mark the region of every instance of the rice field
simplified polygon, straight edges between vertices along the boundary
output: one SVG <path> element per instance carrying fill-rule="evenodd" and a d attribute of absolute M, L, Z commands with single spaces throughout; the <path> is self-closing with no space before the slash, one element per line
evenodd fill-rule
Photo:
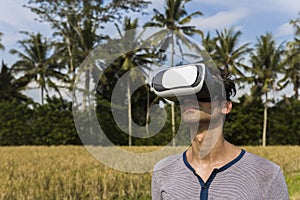
<path fill-rule="evenodd" d="M 135 174 L 121 172 L 107 167 L 94 158 L 84 147 L 76 146 L 22 146 L 20 147 L 0 147 L 0 199 L 4 200 L 16 199 L 20 200 L 53 199 L 64 199 L 69 200 L 78 199 L 109 200 L 113 199 L 134 200 L 151 199 L 151 173 Z M 291 199 L 300 199 L 300 146 L 274 146 L 270 147 L 242 147 L 248 151 L 269 159 L 281 166 L 284 172 L 287 182 Z M 126 151 L 143 152 L 152 151 L 160 147 L 134 147 L 130 148 L 126 147 Z"/>

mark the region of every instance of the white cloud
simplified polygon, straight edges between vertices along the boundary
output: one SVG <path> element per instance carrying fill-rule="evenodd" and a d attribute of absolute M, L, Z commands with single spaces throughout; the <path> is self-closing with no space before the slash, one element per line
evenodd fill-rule
<path fill-rule="evenodd" d="M 200 29 L 206 31 L 214 30 L 218 29 L 218 30 L 226 28 L 237 25 L 238 21 L 239 22 L 248 15 L 246 11 L 241 9 L 242 10 L 224 11 L 219 12 L 212 16 L 206 17 L 201 17 L 195 18 L 191 20 L 191 24 L 195 25 Z M 240 25 L 239 28 L 241 28 Z"/>
<path fill-rule="evenodd" d="M 10 27 L 11 28 L 18 30 L 22 30 L 26 29 L 35 28 L 38 24 L 42 26 L 42 27 L 44 26 L 33 19 L 37 16 L 28 9 L 23 7 L 24 1 L 20 0 L 15 0 L 13 1 L 8 1 L 4 3 L 2 0 L 0 3 L 0 23 Z"/>
<path fill-rule="evenodd" d="M 294 35 L 294 30 L 292 26 L 293 25 L 288 24 L 290 23 L 287 23 L 283 24 L 277 28 L 275 35 L 275 37 L 289 36 Z"/>

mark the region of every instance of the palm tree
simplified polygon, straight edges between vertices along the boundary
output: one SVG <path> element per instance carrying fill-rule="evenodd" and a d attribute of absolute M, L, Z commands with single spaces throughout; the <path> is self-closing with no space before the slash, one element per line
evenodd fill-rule
<path fill-rule="evenodd" d="M 243 63 L 244 57 L 246 54 L 250 52 L 249 43 L 248 43 L 238 46 L 240 36 L 241 36 L 242 32 L 240 31 L 235 32 L 233 28 L 232 28 L 228 30 L 226 29 L 222 32 L 217 31 L 217 37 L 215 38 L 215 42 L 216 46 L 215 47 L 215 51 L 212 55 L 213 58 L 219 68 L 224 71 L 225 74 L 229 74 L 227 73 L 233 74 L 236 78 L 236 80 L 240 80 L 244 78 L 245 78 L 245 76 L 242 70 L 243 69 L 248 70 L 249 67 L 247 66 Z"/>
<path fill-rule="evenodd" d="M 294 41 L 290 42 L 287 43 L 287 47 L 285 63 L 286 63 L 285 67 L 282 72 L 283 72 L 285 76 L 281 79 L 279 83 L 283 83 L 283 84 L 282 88 L 286 87 L 290 81 L 293 85 L 294 95 L 295 99 L 298 99 L 299 95 L 300 81 L 300 38 L 298 38 L 300 35 L 300 18 L 296 18 L 298 19 L 292 20 L 289 22 L 294 26 L 295 30 L 295 36 Z"/>
<path fill-rule="evenodd" d="M 119 39 L 112 39 L 108 41 L 108 45 L 111 51 L 119 53 L 123 53 L 116 58 L 111 65 L 115 68 L 119 78 L 120 77 L 127 72 L 129 72 L 129 76 L 127 76 L 126 85 L 127 100 L 128 118 L 128 129 L 129 139 L 128 143 L 130 147 L 132 144 L 132 124 L 131 91 L 131 82 L 137 79 L 143 79 L 139 81 L 145 82 L 145 76 L 146 72 L 143 70 L 148 69 L 147 64 L 151 64 L 155 62 L 155 53 L 150 52 L 148 49 L 143 49 L 144 41 L 141 40 L 142 34 L 137 32 L 138 22 L 138 18 L 132 21 L 130 18 L 126 17 L 123 24 L 123 33 L 119 26 L 115 24 L 119 34 Z M 142 66 L 141 70 L 132 70 L 137 68 L 138 66 Z"/>
<path fill-rule="evenodd" d="M 299 17 L 294 20 L 292 20 L 291 19 L 290 24 L 294 26 L 295 30 L 295 35 L 297 36 L 295 37 L 300 36 L 300 17 Z M 300 12 L 298 13 L 299 15 L 300 16 Z"/>
<path fill-rule="evenodd" d="M 182 49 L 180 47 L 180 42 L 186 45 L 190 48 L 197 48 L 197 46 L 186 37 L 188 36 L 192 36 L 195 34 L 203 35 L 203 32 L 198 29 L 194 26 L 188 25 L 193 17 L 198 16 L 203 14 L 199 11 L 188 14 L 185 8 L 185 4 L 192 0 L 166 0 L 166 4 L 164 14 L 155 9 L 153 10 L 155 14 L 154 15 L 151 21 L 145 24 L 144 27 L 153 27 L 164 28 L 152 36 L 153 38 L 158 40 L 159 44 L 158 46 L 163 50 L 166 50 L 171 44 L 171 67 L 175 66 L 174 65 L 175 45 L 175 41 L 178 46 L 180 50 L 182 55 L 183 55 Z M 173 145 L 174 146 L 176 145 L 175 140 L 175 113 L 174 104 L 175 103 L 171 102 L 172 127 Z"/>
<path fill-rule="evenodd" d="M 205 37 L 202 38 L 202 44 L 205 49 L 212 58 L 213 56 L 216 52 L 216 42 L 217 38 L 213 37 L 215 38 L 211 38 L 211 36 L 209 32 L 208 32 Z"/>
<path fill-rule="evenodd" d="M 299 95 L 300 81 L 300 40 L 298 40 L 295 37 L 295 41 L 287 43 L 287 49 L 285 52 L 285 58 L 284 63 L 285 61 L 285 67 L 281 69 L 281 71 L 284 75 L 284 76 L 279 82 L 279 84 L 280 88 L 284 88 L 289 85 L 289 82 L 293 84 L 294 95 L 295 99 L 298 99 Z"/>
<path fill-rule="evenodd" d="M 41 92 L 41 103 L 44 104 L 44 93 L 49 94 L 48 88 L 53 88 L 61 96 L 59 89 L 56 83 L 51 79 L 60 80 L 65 80 L 65 75 L 59 71 L 63 68 L 56 60 L 57 55 L 53 53 L 53 49 L 50 43 L 44 39 L 40 33 L 36 34 L 29 34 L 28 32 L 24 32 L 25 35 L 29 36 L 29 39 L 25 40 L 19 41 L 18 42 L 23 50 L 23 52 L 18 50 L 13 49 L 9 52 L 16 55 L 21 58 L 13 65 L 13 71 L 17 73 L 23 72 L 23 77 L 35 82 L 40 88 Z"/>
<path fill-rule="evenodd" d="M 262 94 L 265 98 L 264 105 L 264 119 L 262 139 L 262 146 L 266 146 L 267 119 L 268 104 L 270 100 L 268 96 L 269 92 L 274 89 L 277 76 L 278 72 L 282 65 L 281 58 L 283 53 L 282 49 L 282 45 L 276 46 L 276 44 L 271 33 L 268 33 L 259 37 L 256 46 L 255 52 L 251 54 L 251 60 L 252 66 L 251 70 L 253 77 L 251 78 L 254 83 L 253 88 L 252 86 L 252 91 L 256 97 L 261 98 Z"/>
<path fill-rule="evenodd" d="M 46 16 L 51 23 L 54 29 L 58 30 L 52 35 L 62 37 L 62 42 L 56 44 L 56 48 L 58 52 L 62 52 L 60 54 L 66 65 L 70 75 L 69 81 L 70 85 L 69 90 L 72 91 L 73 83 L 76 77 L 75 75 L 77 67 L 79 67 L 94 48 L 104 40 L 108 39 L 108 36 L 99 34 L 99 30 L 102 25 L 101 16 L 102 18 L 102 12 L 100 8 L 102 3 L 103 2 L 95 1 L 93 6 L 89 1 L 75 2 L 71 1 L 66 3 L 70 6 L 66 10 L 62 9 L 60 12 L 56 13 L 60 18 L 65 19 L 61 21 L 54 19 L 54 16 Z M 85 88 L 83 97 L 82 102 L 82 109 L 86 110 L 88 102 L 90 101 L 90 82 L 91 78 L 92 62 L 85 62 L 86 67 L 85 72 Z M 78 8 L 74 10 L 73 7 L 78 7 Z"/>
<path fill-rule="evenodd" d="M 37 15 L 40 21 L 49 23 L 49 24 L 55 32 L 54 32 L 53 36 L 61 40 L 60 41 L 59 48 L 63 48 L 64 52 L 63 56 L 69 71 L 74 79 L 76 69 L 83 61 L 86 57 L 101 41 L 103 37 L 108 38 L 101 33 L 105 23 L 110 22 L 117 19 L 121 19 L 124 10 L 136 12 L 140 12 L 150 4 L 150 1 L 140 0 L 135 1 L 129 0 L 107 2 L 100 0 L 82 0 L 72 1 L 68 0 L 52 1 L 42 1 L 45 3 L 40 3 L 40 0 L 32 0 L 30 3 L 24 6 Z"/>
<path fill-rule="evenodd" d="M 0 102 L 5 101 L 10 101 L 15 100 L 19 102 L 25 102 L 30 100 L 28 97 L 21 93 L 21 91 L 25 89 L 27 84 L 29 83 L 29 79 L 23 78 L 16 79 L 13 75 L 11 68 L 8 68 L 7 65 L 2 62 L 2 65 L 0 73 Z"/>

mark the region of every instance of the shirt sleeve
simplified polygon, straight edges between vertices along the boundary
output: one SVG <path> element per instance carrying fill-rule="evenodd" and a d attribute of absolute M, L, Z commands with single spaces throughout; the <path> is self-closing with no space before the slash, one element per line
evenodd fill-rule
<path fill-rule="evenodd" d="M 161 200 L 161 196 L 159 184 L 158 183 L 154 172 L 153 171 L 152 178 L 152 183 L 151 188 L 152 200 Z"/>
<path fill-rule="evenodd" d="M 273 182 L 268 190 L 267 197 L 267 199 L 278 200 L 288 200 L 289 198 L 288 190 L 286 182 L 283 174 L 280 168 Z"/>

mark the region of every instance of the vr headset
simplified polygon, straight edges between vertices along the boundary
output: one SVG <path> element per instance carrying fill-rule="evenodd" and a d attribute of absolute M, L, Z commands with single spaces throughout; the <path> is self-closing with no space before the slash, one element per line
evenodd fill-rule
<path fill-rule="evenodd" d="M 217 99 L 225 99 L 225 93 L 222 79 L 218 76 L 212 75 L 207 66 L 203 63 L 195 63 L 197 64 L 192 64 L 173 67 L 160 71 L 152 78 L 151 86 L 155 94 L 159 96 L 167 99 L 171 101 L 178 102 L 182 99 L 187 98 L 192 96 L 196 97 L 198 101 L 206 102 L 210 102 Z"/>

